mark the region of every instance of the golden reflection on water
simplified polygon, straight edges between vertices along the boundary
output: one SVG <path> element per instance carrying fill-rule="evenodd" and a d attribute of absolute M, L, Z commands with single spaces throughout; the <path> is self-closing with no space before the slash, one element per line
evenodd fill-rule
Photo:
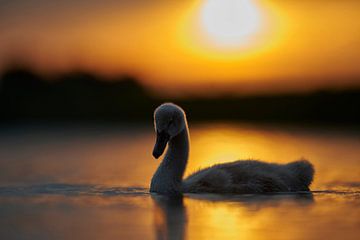
<path fill-rule="evenodd" d="M 159 163 L 151 155 L 155 137 L 152 128 L 134 127 L 115 128 L 35 129 L 18 130 L 11 134 L 0 134 L 0 168 L 4 171 L 0 176 L 0 185 L 57 182 L 76 184 L 85 183 L 118 186 L 138 186 L 147 187 L 151 178 Z M 283 163 L 303 158 L 310 160 L 315 165 L 316 175 L 312 189 L 330 189 L 335 182 L 339 186 L 344 183 L 356 183 L 360 183 L 360 134 L 358 130 L 326 130 L 318 128 L 300 128 L 280 126 L 240 124 L 210 124 L 194 125 L 190 124 L 191 147 L 189 163 L 186 171 L 186 175 L 200 168 L 219 163 L 243 159 L 258 159 L 269 162 L 276 162 Z"/>
<path fill-rule="evenodd" d="M 190 194 L 179 200 L 169 200 L 144 193 L 123 195 L 113 191 L 109 186 L 142 186 L 147 187 L 153 173 L 160 162 L 152 158 L 151 153 L 155 138 L 152 128 L 105 129 L 101 130 L 87 129 L 63 131 L 51 129 L 12 133 L 8 135 L 0 133 L 0 185 L 10 186 L 16 184 L 35 184 L 53 182 L 76 184 L 86 183 L 100 185 L 109 190 L 90 195 L 70 196 L 59 193 L 52 195 L 42 193 L 26 196 L 0 196 L 0 239 L 170 239 L 357 239 L 360 234 L 360 163 L 360 135 L 358 131 L 350 130 L 303 128 L 264 125 L 224 124 L 190 125 L 191 152 L 186 175 L 199 168 L 222 162 L 232 161 L 238 159 L 260 159 L 265 161 L 282 163 L 298 159 L 302 157 L 309 159 L 315 165 L 316 175 L 312 190 L 335 190 L 347 192 L 316 192 L 312 195 L 263 195 L 227 196 Z"/>
<path fill-rule="evenodd" d="M 0 197 L 0 236 L 5 239 L 121 239 L 257 239 L 357 239 L 360 232 L 360 204 L 359 193 L 343 194 L 315 193 L 313 197 L 311 194 L 294 195 L 254 195 L 230 196 L 189 194 L 181 198 L 170 198 L 154 195 L 145 194 L 137 195 L 91 196 L 87 195 L 81 196 L 46 195 L 18 197 Z"/>
<path fill-rule="evenodd" d="M 249 199 L 244 198 L 228 201 L 230 199 L 223 198 L 215 200 L 210 196 L 203 197 L 200 199 L 192 198 L 195 196 L 187 196 L 185 199 L 185 204 L 177 206 L 177 214 L 174 214 L 174 209 L 171 210 L 163 205 L 170 205 L 163 202 L 159 203 L 155 198 L 155 213 L 161 218 L 155 221 L 156 229 L 159 229 L 167 235 L 160 235 L 158 230 L 156 232 L 157 239 L 356 239 L 360 231 L 358 227 L 360 223 L 359 216 L 360 212 L 359 207 L 359 201 L 354 199 L 350 200 L 343 197 L 338 197 L 336 201 L 331 200 L 326 196 L 315 203 L 311 195 L 301 197 L 294 195 L 282 197 L 267 196 L 262 199 L 255 196 Z M 179 231 L 184 231 L 180 235 Z"/>

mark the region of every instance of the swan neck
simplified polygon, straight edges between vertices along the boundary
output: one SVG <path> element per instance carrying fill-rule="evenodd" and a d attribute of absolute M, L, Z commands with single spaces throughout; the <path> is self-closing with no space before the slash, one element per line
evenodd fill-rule
<path fill-rule="evenodd" d="M 177 180 L 181 181 L 185 170 L 188 158 L 189 152 L 189 142 L 188 131 L 189 130 L 185 129 L 169 141 L 168 148 L 164 160 L 168 164 L 173 166 L 176 174 L 177 175 L 173 177 L 181 178 Z"/>
<path fill-rule="evenodd" d="M 155 173 L 151 182 L 150 192 L 155 192 L 169 194 L 173 193 L 175 194 L 180 193 L 182 180 L 186 167 L 188 159 L 189 153 L 189 135 L 187 127 L 168 142 L 168 148 L 164 158 L 162 162 Z"/>

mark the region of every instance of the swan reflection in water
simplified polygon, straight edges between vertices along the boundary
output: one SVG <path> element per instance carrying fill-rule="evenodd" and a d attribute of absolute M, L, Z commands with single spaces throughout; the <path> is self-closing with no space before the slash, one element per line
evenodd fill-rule
<path fill-rule="evenodd" d="M 183 196 L 174 196 L 158 195 L 152 194 L 151 197 L 153 199 L 155 207 L 154 216 L 154 220 L 156 235 L 157 239 L 171 239 L 180 240 L 185 239 L 186 233 L 186 227 L 187 219 L 186 208 L 184 207 Z"/>
<path fill-rule="evenodd" d="M 154 204 L 154 227 L 156 239 L 160 240 L 169 239 L 180 240 L 187 239 L 187 234 L 189 216 L 187 208 L 183 201 L 185 200 L 210 203 L 221 205 L 225 205 L 230 202 L 231 203 L 236 203 L 231 206 L 240 208 L 244 207 L 253 211 L 259 211 L 263 208 L 270 206 L 275 206 L 280 205 L 283 203 L 291 203 L 300 206 L 307 206 L 314 203 L 313 194 L 308 192 L 302 193 L 259 194 L 239 195 L 202 194 L 186 194 L 184 199 L 184 195 L 173 196 L 150 194 Z M 191 216 L 196 218 L 197 214 L 191 214 Z"/>

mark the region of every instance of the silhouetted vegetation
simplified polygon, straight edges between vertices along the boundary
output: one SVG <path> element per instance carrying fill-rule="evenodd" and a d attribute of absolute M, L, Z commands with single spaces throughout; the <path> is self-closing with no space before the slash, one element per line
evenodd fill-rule
<path fill-rule="evenodd" d="M 268 96 L 229 97 L 207 98 L 165 99 L 150 94 L 134 79 L 128 76 L 120 77 L 116 79 L 102 79 L 92 74 L 81 72 L 75 72 L 59 76 L 53 79 L 46 79 L 28 70 L 21 68 L 9 70 L 2 75 L 0 89 L 1 122 L 52 120 L 59 121 L 89 120 L 110 121 L 151 121 L 154 108 L 163 101 L 173 101 L 184 107 L 193 120 L 235 120 L 258 121 L 293 122 L 310 123 L 314 122 L 343 124 L 347 123 L 360 124 L 360 89 L 337 91 L 322 91 L 305 94 L 287 94 Z"/>
<path fill-rule="evenodd" d="M 2 119 L 10 121 L 17 120 L 109 120 L 136 120 L 151 116 L 153 106 L 153 100 L 139 84 L 135 80 L 130 77 L 125 76 L 118 79 L 112 79 L 108 81 L 104 81 L 93 75 L 86 73 L 76 72 L 67 74 L 60 76 L 55 79 L 45 79 L 27 70 L 17 69 L 6 72 L 2 77 L 2 84 L 0 92 L 1 108 Z"/>

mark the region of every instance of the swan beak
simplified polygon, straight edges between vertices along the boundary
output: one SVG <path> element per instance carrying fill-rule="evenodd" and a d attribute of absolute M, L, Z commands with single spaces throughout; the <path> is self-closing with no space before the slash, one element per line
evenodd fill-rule
<path fill-rule="evenodd" d="M 160 132 L 157 132 L 156 141 L 153 151 L 153 156 L 157 159 L 162 155 L 170 138 L 169 134 L 168 134 L 164 131 Z"/>

